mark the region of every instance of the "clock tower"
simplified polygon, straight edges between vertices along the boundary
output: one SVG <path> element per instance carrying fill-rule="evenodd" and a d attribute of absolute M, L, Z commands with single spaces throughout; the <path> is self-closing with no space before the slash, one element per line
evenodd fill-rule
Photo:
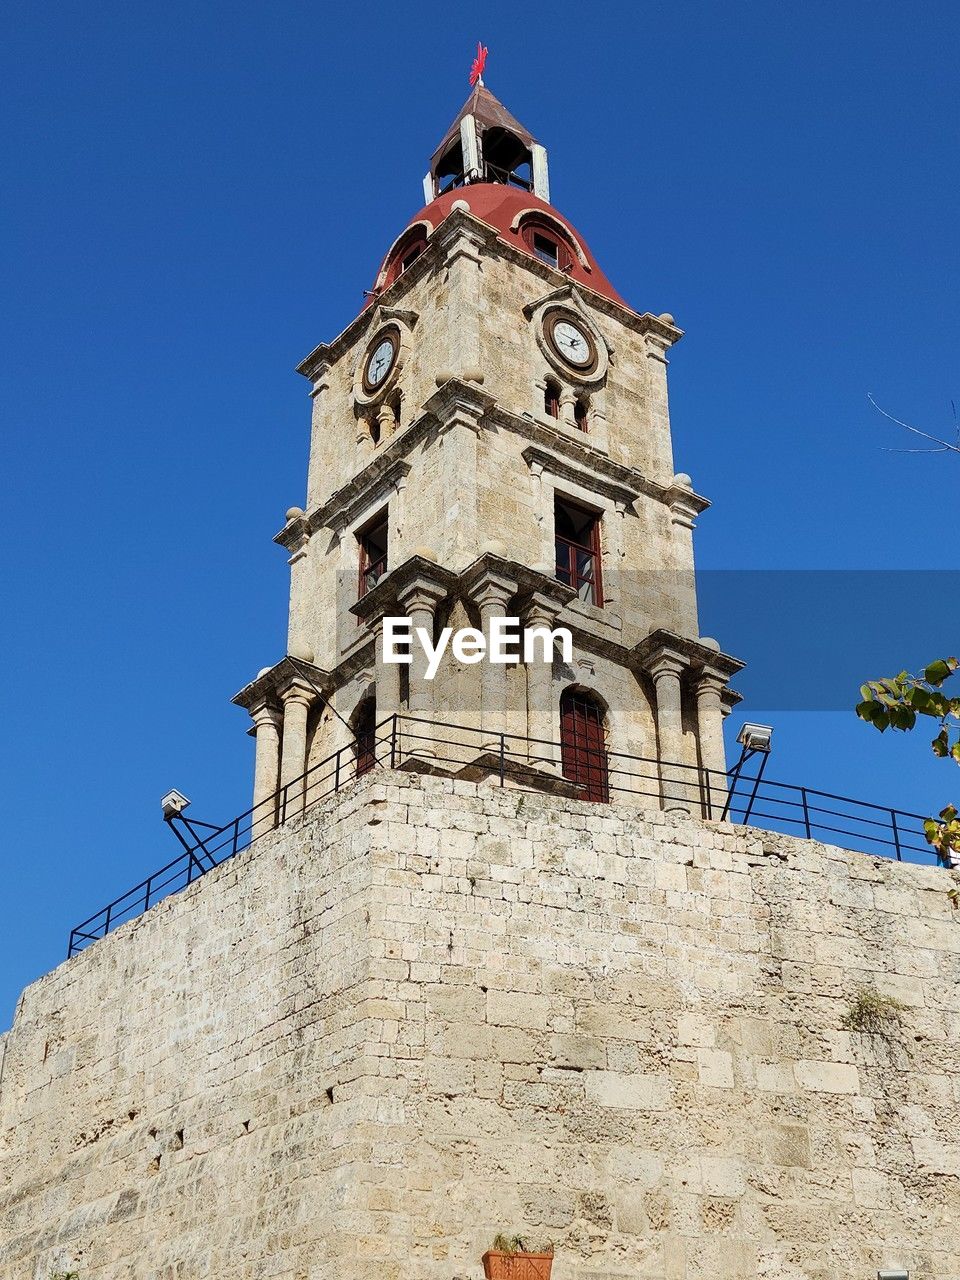
<path fill-rule="evenodd" d="M 250 712 L 256 742 L 255 801 L 260 830 L 287 815 L 289 802 L 309 801 L 310 780 L 335 753 L 352 749 L 358 772 L 383 759 L 388 739 L 395 765 L 397 733 L 405 736 L 404 763 L 435 772 L 480 774 L 495 765 L 524 784 L 605 801 L 626 788 L 670 809 L 704 808 L 696 770 L 725 771 L 721 718 L 736 697 L 726 686 L 741 664 L 699 634 L 692 548 L 694 521 L 709 503 L 674 466 L 667 395 L 667 353 L 682 335 L 672 316 L 636 310 L 616 291 L 578 230 L 551 204 L 547 151 L 480 81 L 444 135 L 424 179 L 425 205 L 391 243 L 372 280 L 367 305 L 339 335 L 315 348 L 297 367 L 310 384 L 312 429 L 305 504 L 291 508 L 276 540 L 288 553 L 291 576 L 287 655 L 238 692 L 234 701 Z M 384 660 L 384 619 L 400 616 L 433 635 L 445 626 L 488 631 L 498 617 L 518 618 L 520 628 L 569 629 L 573 653 L 503 666 L 444 658 L 433 680 L 415 646 L 408 667 Z M 637 761 L 650 762 L 647 786 L 622 786 L 622 778 L 645 773 Z M 283 815 L 276 813 L 277 788 L 286 788 Z"/>

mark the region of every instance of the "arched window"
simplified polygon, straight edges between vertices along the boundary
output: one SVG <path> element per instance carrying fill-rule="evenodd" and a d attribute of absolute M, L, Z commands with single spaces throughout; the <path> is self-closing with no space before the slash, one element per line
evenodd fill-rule
<path fill-rule="evenodd" d="M 560 399 L 561 389 L 559 383 L 549 377 L 545 382 L 544 403 L 544 410 L 547 415 L 554 418 L 559 418 L 560 408 Z"/>
<path fill-rule="evenodd" d="M 589 412 L 587 399 L 584 397 L 580 397 L 575 401 L 574 411 L 574 415 L 576 427 L 583 432 L 587 432 L 588 428 L 588 418 Z"/>
<path fill-rule="evenodd" d="M 572 270 L 574 259 L 574 250 L 559 230 L 546 220 L 531 216 L 524 219 L 520 227 L 520 235 L 525 245 L 533 255 L 554 268 L 566 272 Z"/>
<path fill-rule="evenodd" d="M 398 279 L 416 260 L 425 251 L 427 244 L 426 228 L 422 225 L 412 228 L 410 233 L 402 238 L 393 251 L 388 262 L 383 287 L 388 287 Z"/>
<path fill-rule="evenodd" d="M 356 775 L 358 778 L 375 767 L 377 761 L 376 754 L 377 749 L 376 736 L 376 705 L 375 698 L 371 697 L 364 701 L 355 716 L 354 723 L 356 761 Z"/>
<path fill-rule="evenodd" d="M 561 759 L 563 776 L 581 787 L 580 798 L 591 801 L 609 802 L 609 773 L 603 708 L 597 698 L 587 691 L 571 688 L 563 693 L 560 704 L 561 722 Z"/>

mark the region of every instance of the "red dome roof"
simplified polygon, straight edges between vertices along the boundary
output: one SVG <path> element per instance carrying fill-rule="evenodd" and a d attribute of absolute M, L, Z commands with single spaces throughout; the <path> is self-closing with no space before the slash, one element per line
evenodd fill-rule
<path fill-rule="evenodd" d="M 563 273 L 581 285 L 623 306 L 627 305 L 606 278 L 580 235 L 552 206 L 533 194 L 516 187 L 493 183 L 476 183 L 468 186 L 451 189 L 431 202 L 411 219 L 406 230 L 418 223 L 429 223 L 431 232 L 448 216 L 455 202 L 464 201 L 472 214 L 495 229 L 503 240 L 524 252 L 534 256 L 522 233 L 522 225 L 528 221 L 523 214 L 540 215 L 540 225 L 548 230 L 551 222 L 561 234 L 558 238 L 568 240 L 571 248 L 569 269 Z M 403 238 L 403 234 L 394 244 L 381 265 L 374 287 L 382 289 L 386 278 L 385 269 Z"/>

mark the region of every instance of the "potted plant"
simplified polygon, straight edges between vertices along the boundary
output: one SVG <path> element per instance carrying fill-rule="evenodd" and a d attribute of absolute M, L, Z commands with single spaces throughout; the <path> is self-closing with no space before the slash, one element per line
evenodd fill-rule
<path fill-rule="evenodd" d="M 554 1251 L 552 1244 L 534 1245 L 527 1239 L 518 1235 L 509 1237 L 498 1233 L 489 1250 L 483 1254 L 482 1261 L 486 1280 L 550 1280 Z"/>

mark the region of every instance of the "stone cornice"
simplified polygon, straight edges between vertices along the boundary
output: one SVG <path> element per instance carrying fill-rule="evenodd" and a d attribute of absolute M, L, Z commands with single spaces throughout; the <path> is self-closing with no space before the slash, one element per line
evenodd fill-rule
<path fill-rule="evenodd" d="M 500 252 L 505 259 L 523 268 L 560 292 L 571 282 L 564 274 L 501 238 L 498 230 L 468 211 L 453 209 L 427 239 L 426 247 L 410 268 L 376 296 L 372 305 L 365 307 L 343 331 L 328 343 L 321 343 L 296 366 L 297 372 L 313 381 L 324 369 L 337 362 L 362 331 L 371 327 L 377 305 L 395 304 L 430 267 L 445 259 L 458 239 L 479 239 L 484 253 Z M 597 292 L 581 281 L 576 286 L 583 299 L 598 311 L 615 319 L 638 334 L 652 336 L 668 347 L 678 342 L 684 333 L 676 325 L 650 313 L 640 313 Z"/>
<path fill-rule="evenodd" d="M 231 700 L 233 704 L 251 711 L 256 707 L 265 705 L 272 708 L 277 708 L 282 705 L 282 691 L 293 683 L 306 682 L 319 696 L 326 696 L 332 687 L 330 673 L 304 660 L 287 655 L 273 666 L 259 673 L 257 677 L 241 689 Z"/>
<path fill-rule="evenodd" d="M 422 582 L 444 595 L 455 592 L 458 580 L 458 575 L 421 555 L 415 554 L 385 575 L 372 590 L 350 607 L 350 612 L 364 621 L 375 622 L 395 609 L 401 613 L 400 598 L 402 594 Z"/>
<path fill-rule="evenodd" d="M 588 476 L 593 482 L 593 487 L 613 500 L 631 504 L 641 493 L 669 506 L 675 520 L 684 523 L 710 506 L 709 500 L 676 481 L 667 487 L 647 477 L 637 469 L 618 462 L 588 444 L 571 438 L 566 432 L 504 408 L 476 384 L 455 377 L 446 380 L 428 400 L 423 414 L 389 441 L 362 470 L 317 509 L 289 520 L 273 541 L 294 552 L 308 536 L 339 518 L 344 524 L 381 488 L 385 489 L 409 473 L 411 465 L 403 460 L 420 446 L 430 434 L 459 420 L 469 426 L 495 425 L 532 441 L 523 454 L 529 465 L 536 462 L 552 474 L 561 474 L 579 484 Z M 565 462 L 583 470 L 576 472 L 568 465 L 566 471 L 561 470 Z"/>
<path fill-rule="evenodd" d="M 573 447 L 580 455 L 573 460 L 565 449 L 566 457 L 558 456 L 559 450 L 553 452 L 531 445 L 523 450 L 522 457 L 532 471 L 537 466 L 550 474 L 591 489 L 615 502 L 629 506 L 646 491 L 647 486 L 641 473 L 612 461 L 604 455 L 579 449 L 574 442 Z"/>
<path fill-rule="evenodd" d="M 716 674 L 728 679 L 735 675 L 744 668 L 745 663 L 719 650 L 718 646 L 695 638 L 681 636 L 668 630 L 661 628 L 652 632 L 631 649 L 634 667 L 645 671 L 658 654 L 667 651 L 676 654 L 690 671 Z"/>
<path fill-rule="evenodd" d="M 297 516 L 288 521 L 282 530 L 274 536 L 274 541 L 289 550 L 294 550 L 309 536 L 324 527 L 344 528 L 369 504 L 404 480 L 411 470 L 411 465 L 389 449 L 377 456 L 345 486 L 338 490 L 321 506 L 311 513 Z"/>

